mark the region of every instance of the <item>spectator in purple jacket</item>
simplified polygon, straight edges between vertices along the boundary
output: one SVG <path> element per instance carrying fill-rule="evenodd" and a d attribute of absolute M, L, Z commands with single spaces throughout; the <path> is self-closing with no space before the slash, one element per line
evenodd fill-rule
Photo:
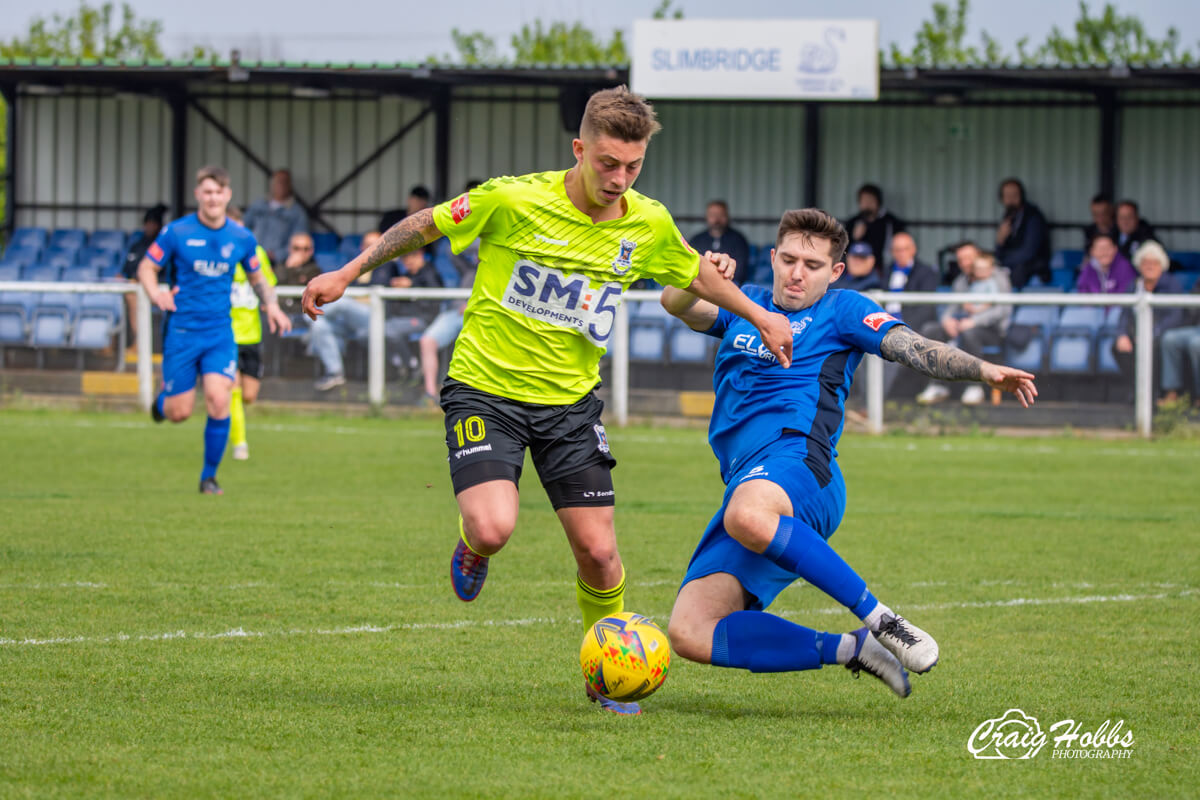
<path fill-rule="evenodd" d="M 1088 256 L 1083 263 L 1076 285 L 1076 291 L 1080 293 L 1094 293 L 1115 294 L 1126 293 L 1132 290 L 1137 278 L 1137 274 L 1128 259 L 1121 255 L 1111 234 L 1097 234 L 1091 242 Z"/>

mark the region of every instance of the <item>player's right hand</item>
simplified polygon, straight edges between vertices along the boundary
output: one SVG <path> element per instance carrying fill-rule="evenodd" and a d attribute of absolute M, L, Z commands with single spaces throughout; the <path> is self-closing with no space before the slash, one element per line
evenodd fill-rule
<path fill-rule="evenodd" d="M 341 270 L 320 274 L 311 280 L 306 285 L 302 298 L 302 310 L 305 315 L 314 320 L 323 313 L 320 307 L 341 298 L 345 291 L 347 284 L 341 276 Z"/>
<path fill-rule="evenodd" d="M 178 286 L 168 289 L 164 289 L 156 292 L 153 299 L 156 306 L 161 310 L 165 312 L 176 312 L 175 296 L 180 290 Z"/>
<path fill-rule="evenodd" d="M 793 334 L 790 322 L 785 315 L 778 313 L 769 313 L 759 331 L 763 345 L 778 359 L 781 366 L 785 368 L 790 367 L 792 355 Z"/>

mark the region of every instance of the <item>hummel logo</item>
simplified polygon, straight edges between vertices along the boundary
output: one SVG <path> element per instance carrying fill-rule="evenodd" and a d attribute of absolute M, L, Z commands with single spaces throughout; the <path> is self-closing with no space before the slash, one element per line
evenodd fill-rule
<path fill-rule="evenodd" d="M 569 240 L 555 239 L 539 234 L 535 234 L 536 239 L 545 243 L 560 246 L 569 246 Z"/>
<path fill-rule="evenodd" d="M 201 247 L 206 245 L 206 240 L 202 239 L 189 239 L 185 241 L 187 246 L 197 247 Z"/>

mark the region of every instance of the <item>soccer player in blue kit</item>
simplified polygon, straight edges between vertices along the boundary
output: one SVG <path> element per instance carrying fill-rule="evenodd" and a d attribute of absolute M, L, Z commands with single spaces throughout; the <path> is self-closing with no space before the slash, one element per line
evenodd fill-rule
<path fill-rule="evenodd" d="M 714 370 L 715 403 L 709 437 L 726 486 L 722 507 L 710 522 L 690 562 L 670 618 L 669 637 L 678 654 L 693 661 L 760 672 L 800 671 L 835 663 L 876 676 L 902 698 L 911 692 L 906 669 L 923 674 L 939 661 L 935 639 L 876 599 L 860 576 L 826 543 L 843 517 L 846 490 L 835 459 L 851 379 L 864 353 L 873 353 L 939 380 L 977 380 L 1015 394 L 1026 408 L 1038 394 L 1031 374 L 980 360 L 952 346 L 923 338 L 859 292 L 828 288 L 843 273 L 848 236 L 839 222 L 819 209 L 801 209 L 783 214 L 772 254 L 773 288 L 745 287 L 746 294 L 762 307 L 788 315 L 794 335 L 792 365 L 785 370 L 761 344 L 754 329 L 737 317 L 685 291 L 668 286 L 662 294 L 662 305 L 692 328 L 721 339 Z M 799 577 L 828 594 L 861 619 L 865 626 L 846 634 L 816 631 L 764 612 L 780 592 Z"/>
<path fill-rule="evenodd" d="M 150 413 L 157 423 L 166 419 L 177 423 L 186 420 L 193 410 L 197 377 L 201 375 L 208 419 L 204 430 L 204 463 L 200 479 L 201 494 L 223 494 L 215 476 L 226 446 L 230 425 L 230 399 L 237 371 L 237 350 L 231 324 L 231 290 L 236 264 L 243 263 L 250 284 L 264 307 L 271 332 L 291 330 L 291 320 L 280 310 L 274 291 L 259 271 L 255 238 L 249 230 L 225 216 L 232 197 L 229 174 L 224 168 L 208 166 L 198 170 L 194 193 L 198 211 L 175 220 L 162 230 L 139 265 L 137 278 L 151 299 L 164 313 L 163 335 L 162 390 L 155 399 Z M 160 289 L 158 272 L 170 264 L 174 286 Z"/>

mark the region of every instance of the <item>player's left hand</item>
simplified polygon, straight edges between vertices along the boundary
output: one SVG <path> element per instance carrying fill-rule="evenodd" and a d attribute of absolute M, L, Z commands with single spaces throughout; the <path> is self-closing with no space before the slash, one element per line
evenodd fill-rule
<path fill-rule="evenodd" d="M 731 257 L 727 254 L 710 251 L 706 251 L 704 257 L 710 261 L 724 278 L 728 280 L 732 280 L 736 274 L 737 264 L 736 260 Z"/>
<path fill-rule="evenodd" d="M 272 334 L 290 332 L 292 328 L 291 318 L 282 311 L 276 303 L 266 308 L 267 318 L 269 329 Z"/>
<path fill-rule="evenodd" d="M 984 362 L 981 374 L 982 379 L 991 387 L 1014 394 L 1026 409 L 1033 404 L 1038 393 L 1034 382 L 1035 376 L 1027 372 L 1013 368 Z"/>

